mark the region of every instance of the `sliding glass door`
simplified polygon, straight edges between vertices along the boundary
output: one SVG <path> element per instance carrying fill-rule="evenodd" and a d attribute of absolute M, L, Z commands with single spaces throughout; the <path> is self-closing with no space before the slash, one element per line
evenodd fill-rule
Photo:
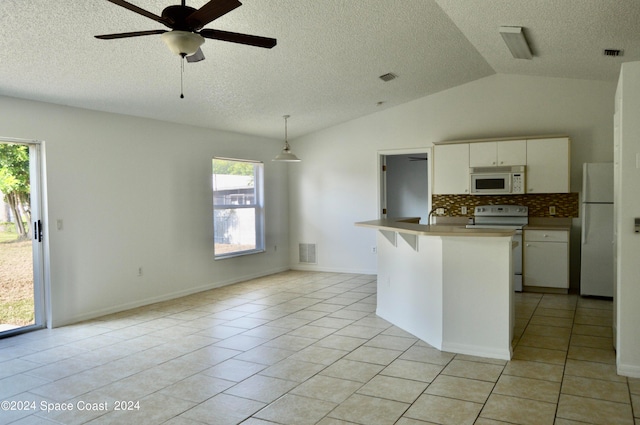
<path fill-rule="evenodd" d="M 44 232 L 42 216 L 41 147 L 39 143 L 0 138 L 0 337 L 8 336 L 16 333 L 41 327 L 45 325 L 43 278 L 43 242 Z"/>

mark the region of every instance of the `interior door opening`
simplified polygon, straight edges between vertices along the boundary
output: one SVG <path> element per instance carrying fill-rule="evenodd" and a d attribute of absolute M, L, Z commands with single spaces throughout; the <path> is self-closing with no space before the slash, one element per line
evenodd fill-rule
<path fill-rule="evenodd" d="M 44 327 L 43 254 L 43 221 L 41 215 L 42 208 L 41 161 L 41 147 L 40 143 L 9 139 L 0 139 L 0 338 L 39 328 Z"/>
<path fill-rule="evenodd" d="M 410 150 L 379 151 L 380 173 L 380 209 L 382 218 L 415 217 L 420 217 L 420 224 L 427 224 L 428 217 L 431 206 L 430 174 L 429 161 L 430 154 L 428 149 L 412 149 Z"/>

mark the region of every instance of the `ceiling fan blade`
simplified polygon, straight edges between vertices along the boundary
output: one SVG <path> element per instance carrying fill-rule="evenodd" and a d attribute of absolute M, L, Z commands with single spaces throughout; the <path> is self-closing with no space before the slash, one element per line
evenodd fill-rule
<path fill-rule="evenodd" d="M 158 22 L 166 25 L 166 21 L 162 17 L 148 11 L 132 4 L 124 0 L 106 0 L 112 3 L 120 6 L 146 17 Z"/>
<path fill-rule="evenodd" d="M 200 33 L 203 37 L 213 39 L 231 42 L 265 48 L 273 48 L 277 43 L 277 39 L 244 34 L 211 29 L 203 29 Z"/>
<path fill-rule="evenodd" d="M 198 30 L 214 20 L 228 13 L 243 4 L 236 0 L 210 0 L 210 1 L 187 17 L 186 21 L 189 23 L 194 30 Z"/>
<path fill-rule="evenodd" d="M 160 34 L 167 32 L 166 30 L 150 30 L 148 31 L 141 31 L 122 33 L 109 34 L 103 35 L 98 35 L 94 37 L 96 38 L 105 40 L 114 39 L 126 38 L 133 37 Z"/>
<path fill-rule="evenodd" d="M 192 55 L 186 57 L 187 62 L 192 63 L 201 61 L 205 59 L 205 57 L 201 49 L 199 47 L 198 50 Z"/>

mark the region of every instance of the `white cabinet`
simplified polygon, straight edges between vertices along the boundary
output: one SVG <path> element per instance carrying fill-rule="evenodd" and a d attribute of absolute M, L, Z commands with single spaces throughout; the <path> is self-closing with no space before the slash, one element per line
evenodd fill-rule
<path fill-rule="evenodd" d="M 526 140 L 526 193 L 569 193 L 569 138 L 563 137 L 561 138 L 539 139 Z"/>
<path fill-rule="evenodd" d="M 539 287 L 569 289 L 569 230 L 525 230 L 524 235 L 524 285 L 527 287 Z"/>
<path fill-rule="evenodd" d="M 433 194 L 469 194 L 469 143 L 458 144 L 434 145 Z"/>
<path fill-rule="evenodd" d="M 526 140 L 510 140 L 508 141 L 482 142 L 470 143 L 470 167 L 499 166 L 525 165 L 527 160 L 526 151 Z"/>
<path fill-rule="evenodd" d="M 570 139 L 566 136 L 556 138 L 541 138 L 525 140 L 510 140 L 454 143 L 435 145 L 434 150 L 433 194 L 469 194 L 469 167 L 489 167 L 526 165 L 526 184 L 525 193 L 570 193 Z"/>

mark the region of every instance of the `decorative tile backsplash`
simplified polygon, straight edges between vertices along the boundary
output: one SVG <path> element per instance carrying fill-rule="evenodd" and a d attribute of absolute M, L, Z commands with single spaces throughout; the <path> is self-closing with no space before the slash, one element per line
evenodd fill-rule
<path fill-rule="evenodd" d="M 458 217 L 472 217 L 474 207 L 481 205 L 495 205 L 499 204 L 518 205 L 529 206 L 529 217 L 541 217 L 570 218 L 579 216 L 579 193 L 554 193 L 552 194 L 499 195 L 432 195 L 432 207 L 437 208 L 441 207 L 446 209 L 445 216 Z M 461 214 L 461 208 L 467 206 L 467 214 Z M 550 215 L 550 207 L 555 207 L 555 215 Z"/>

